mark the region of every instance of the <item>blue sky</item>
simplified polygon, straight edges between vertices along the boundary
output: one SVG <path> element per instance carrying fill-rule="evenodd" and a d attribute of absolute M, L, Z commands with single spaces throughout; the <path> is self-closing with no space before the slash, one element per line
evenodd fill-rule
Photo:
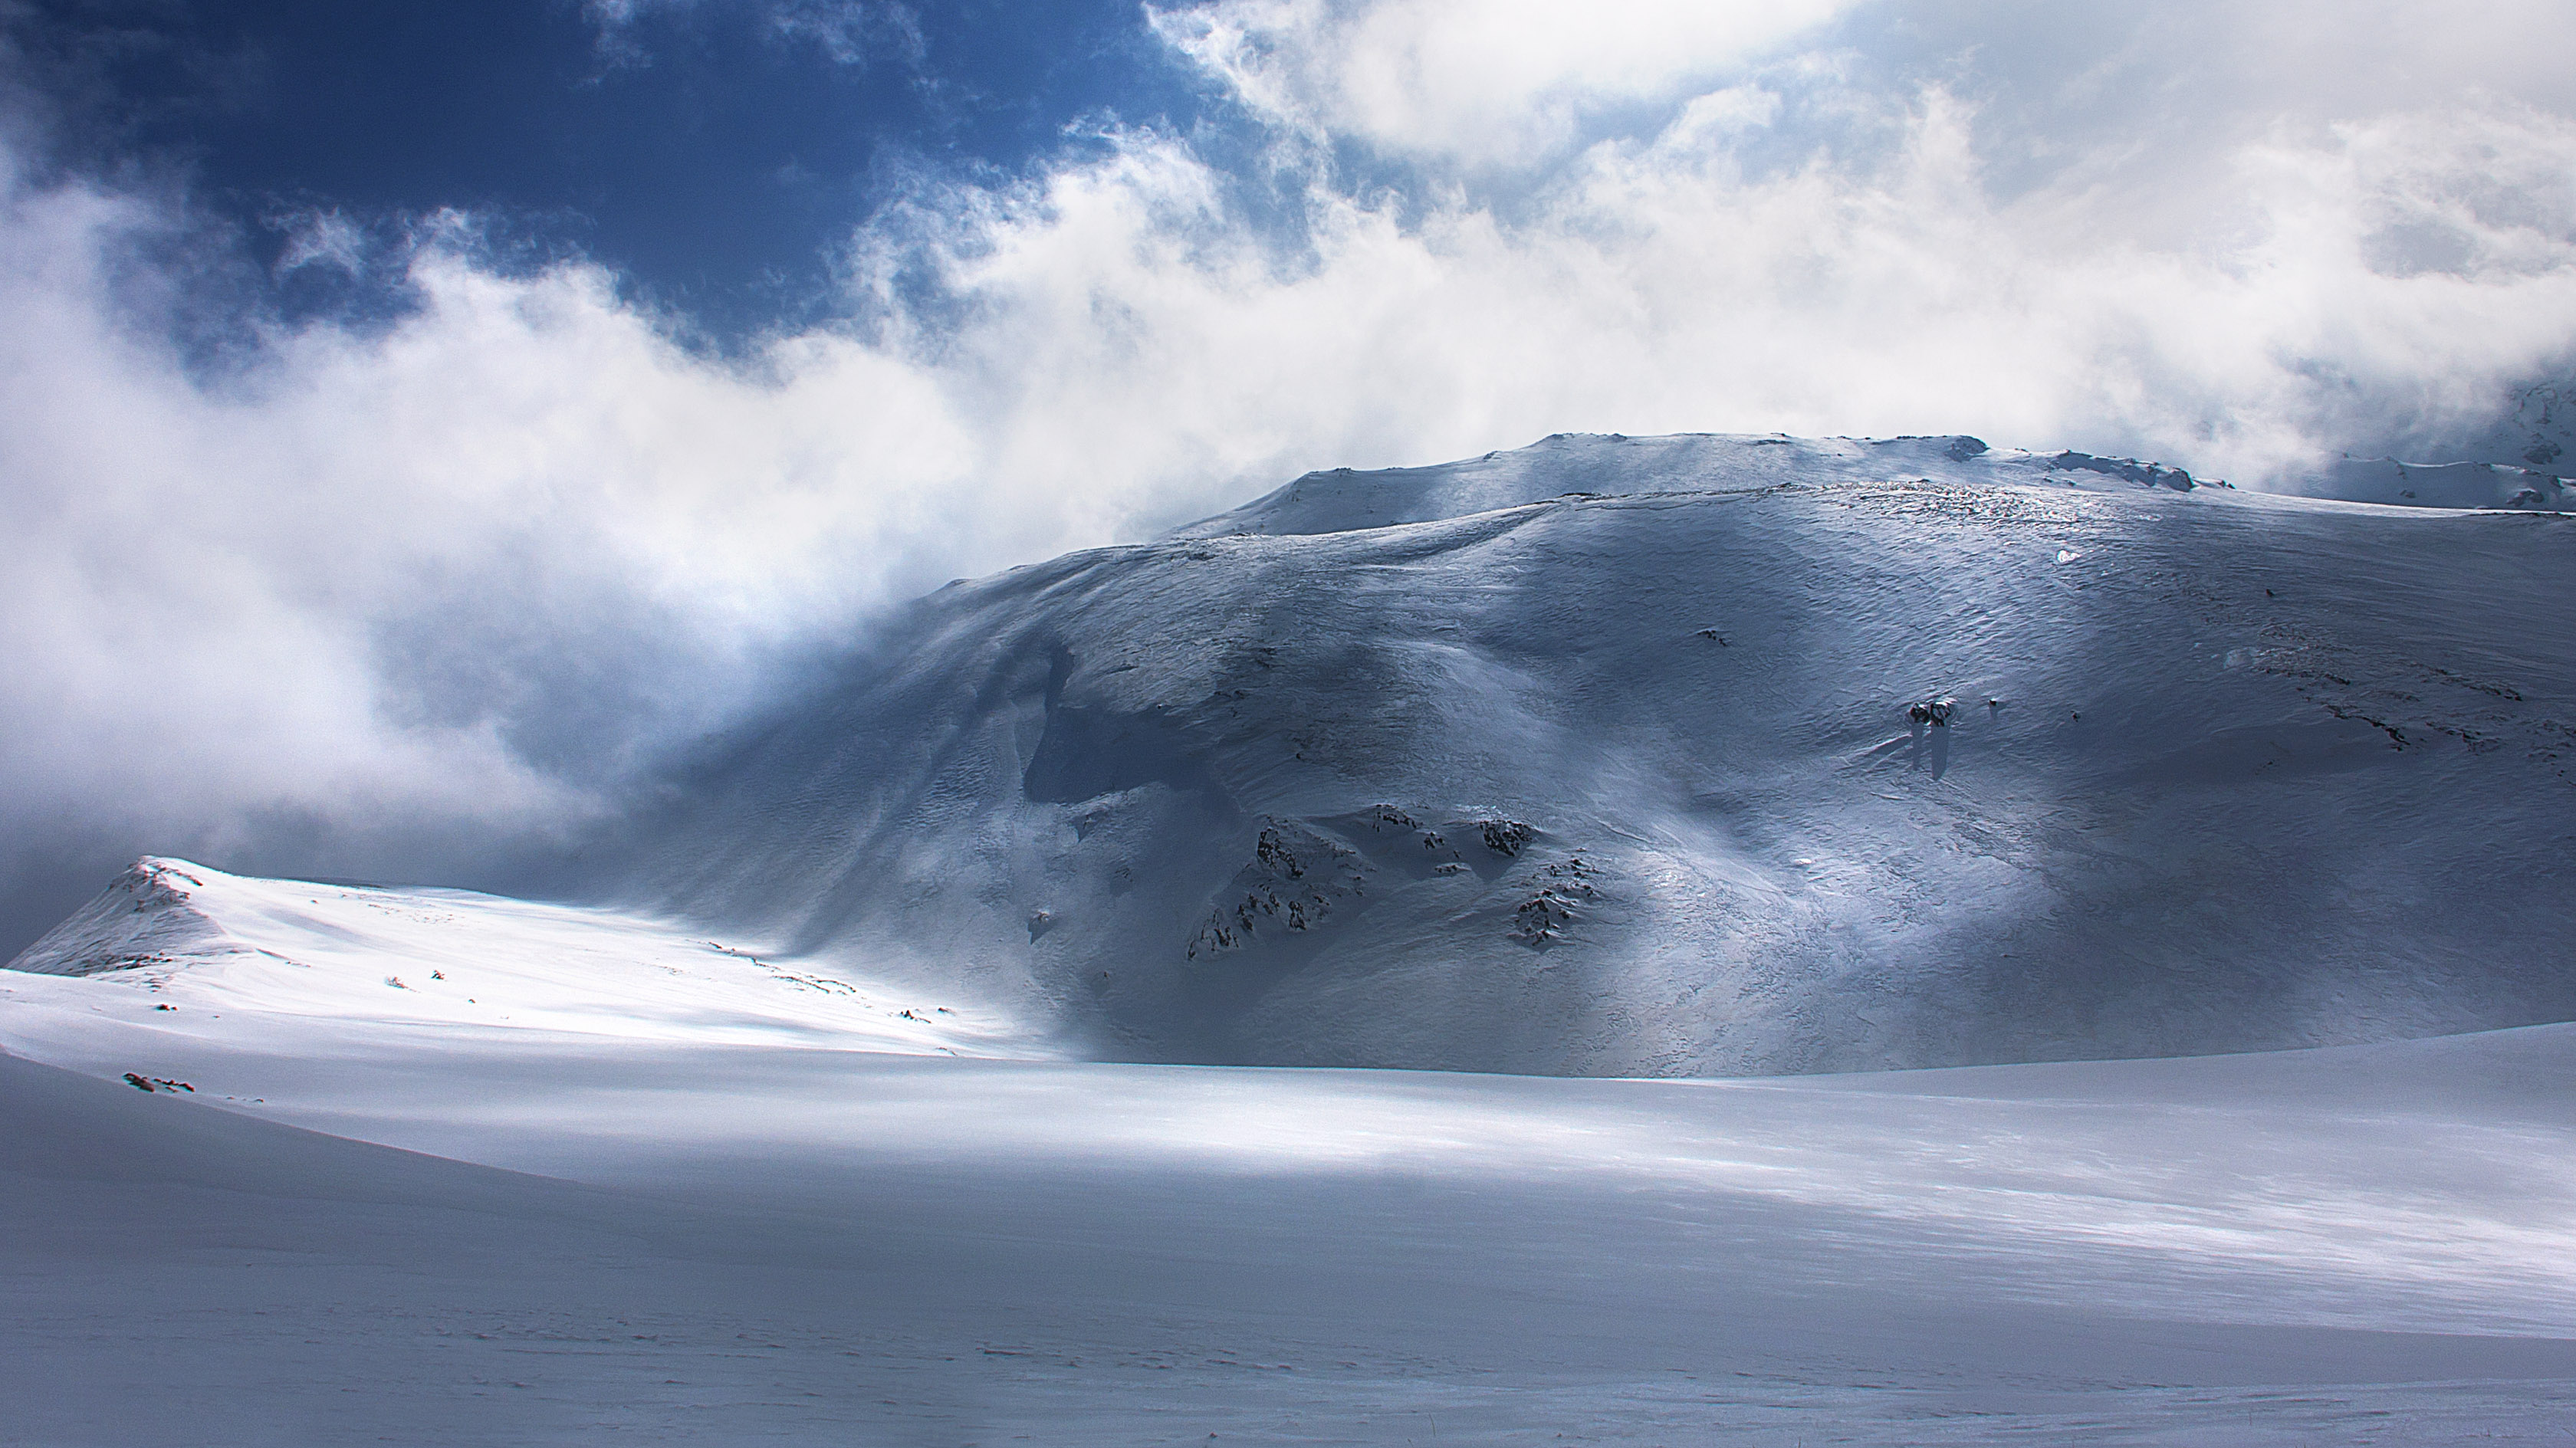
<path fill-rule="evenodd" d="M 32 933 L 138 852 L 193 854 L 225 868 L 509 884 L 505 863 L 615 811 L 675 750 L 756 710 L 902 600 L 943 582 L 1204 517 L 1310 468 L 1432 463 L 1566 432 L 1974 433 L 1998 444 L 2150 457 L 2251 487 L 2289 486 L 2337 451 L 2449 454 L 2478 443 L 2520 387 L 2576 377 L 2576 11 L 2560 0 L 2187 0 L 2107 8 L 2012 0 L 1623 0 L 1242 0 L 909 7 L 842 0 L 610 0 L 353 7 L 103 0 L 0 9 L 0 843 L 0 936 Z"/>
<path fill-rule="evenodd" d="M 1011 171 L 1064 148 L 1068 128 L 1103 113 L 1188 128 L 1196 119 L 1200 89 L 1151 32 L 1137 5 L 1108 0 L 889 7 L 699 2 L 586 7 L 567 0 L 465 0 L 455 4 L 105 3 L 42 5 L 16 22 L 21 84 L 52 114 L 56 154 L 77 166 L 143 166 L 192 189 L 200 206 L 240 227 L 244 254 L 272 267 L 288 243 L 285 222 L 319 207 L 383 228 L 447 208 L 468 209 L 533 258 L 578 253 L 616 270 L 627 288 L 725 337 L 797 317 L 828 290 L 832 254 L 875 207 L 925 170 Z M 279 287 L 275 304 L 310 309 L 350 300 L 305 278 Z"/>

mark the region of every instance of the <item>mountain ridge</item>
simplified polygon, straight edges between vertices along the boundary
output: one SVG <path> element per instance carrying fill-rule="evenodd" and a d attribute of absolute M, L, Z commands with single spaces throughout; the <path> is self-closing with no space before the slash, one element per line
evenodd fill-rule
<path fill-rule="evenodd" d="M 733 939 L 886 998 L 951 1001 L 1011 1023 L 977 1039 L 1127 1061 L 1427 1067 L 1591 1075 L 1762 1074 L 2261 1049 L 2436 1034 L 2576 1017 L 2576 989 L 2554 965 L 2576 907 L 2526 885 L 2534 862 L 2571 848 L 2576 658 L 2547 620 L 2572 580 L 2561 521 L 2532 511 L 2402 509 L 2241 493 L 2135 460 L 1992 450 L 1972 439 L 1559 438 L 1433 469 L 1318 473 L 1172 534 L 957 582 L 918 601 L 796 699 L 714 747 L 651 808 L 591 844 L 570 893 Z"/>
<path fill-rule="evenodd" d="M 647 857 L 634 898 L 782 926 L 795 949 L 853 952 L 900 978 L 965 978 L 1055 1017 L 1116 1058 L 1657 1074 L 1831 1069 L 2311 1044 L 2558 1018 L 2576 1005 L 2542 962 L 2568 912 L 2500 888 L 2510 858 L 2567 835 L 2541 790 L 2565 790 L 2566 645 L 2498 619 L 2543 617 L 2567 577 L 2552 523 L 2528 515 L 2387 509 L 2218 491 L 2150 465 L 1973 450 L 1957 440 L 1566 439 L 1440 468 L 1310 474 L 1250 505 L 1148 542 L 1069 555 L 933 594 L 878 653 L 692 777 L 693 802 L 640 831 L 690 843 Z M 1910 724 L 1907 707 L 1945 697 L 1961 705 L 1951 724 Z M 2177 811 L 2220 827 L 2137 841 Z M 1515 853 L 1486 847 L 1486 826 L 1528 841 Z"/>

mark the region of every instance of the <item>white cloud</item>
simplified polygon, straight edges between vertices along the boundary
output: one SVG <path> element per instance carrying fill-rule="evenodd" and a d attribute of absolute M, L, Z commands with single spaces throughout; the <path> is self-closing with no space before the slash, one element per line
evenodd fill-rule
<path fill-rule="evenodd" d="M 273 328 L 247 366 L 206 377 L 135 308 L 191 284 L 148 260 L 180 217 L 96 184 L 37 184 L 11 171 L 0 204 L 0 829 L 41 841 L 40 820 L 77 818 L 153 849 L 217 849 L 266 868 L 397 870 L 369 833 L 440 824 L 542 832 L 588 812 L 639 760 L 763 695 L 778 662 L 943 579 L 1140 532 L 1226 506 L 1308 467 L 1434 462 L 1567 430 L 1975 431 L 2001 443 L 2129 451 L 2252 483 L 2356 440 L 2465 423 L 2508 383 L 2576 360 L 2576 121 L 2510 93 L 2392 88 L 2390 106 L 2243 95 L 2223 117 L 2166 96 L 2125 127 L 2086 98 L 2124 76 L 2235 68 L 2276 34 L 2191 10 L 2180 52 L 2133 32 L 2105 60 L 2073 42 L 2046 98 L 2005 87 L 1956 45 L 1895 37 L 1957 63 L 1854 61 L 1852 15 L 1825 51 L 1732 63 L 1780 35 L 1709 30 L 1688 65 L 1613 36 L 1503 66 L 1492 96 L 1423 89 L 1392 111 L 1345 95 L 1279 130 L 1260 183 L 1285 187 L 1304 229 L 1292 247 L 1229 201 L 1237 186 L 1179 136 L 1127 130 L 1015 187 L 933 186 L 854 245 L 854 277 L 928 279 L 928 308 L 883 285 L 875 325 L 784 336 L 739 363 L 690 354 L 587 266 L 510 276 L 482 263 L 465 225 L 427 228 L 409 254 L 420 310 L 377 329 Z M 1305 124 L 1461 137 L 1525 102 L 1562 153 L 1491 194 L 1451 179 L 1366 191 L 1336 180 Z M 1463 54 L 1406 6 L 1315 21 L 1332 45 L 1385 44 L 1354 76 L 1397 75 Z M 1547 118 L 1663 87 L 1670 103 L 1649 123 L 1582 135 Z M 315 223 L 308 260 L 372 255 L 338 223 Z M 304 860 L 258 831 L 279 817 L 322 832 Z M 1263 68 L 1220 72 L 1255 89 L 1295 70 L 1275 35 Z"/>
<path fill-rule="evenodd" d="M 284 245 L 275 266 L 280 275 L 316 266 L 335 270 L 354 278 L 365 274 L 368 244 L 364 229 L 337 211 L 315 211 L 294 217 L 288 222 Z"/>
<path fill-rule="evenodd" d="M 1722 75 L 1853 6 L 1858 0 L 1625 0 L 1624 4 L 1570 5 L 1542 0 L 1386 0 L 1366 5 L 1337 0 L 1217 0 L 1206 4 L 1150 12 L 1163 36 L 1271 117 L 1362 140 L 1399 154 L 1443 156 L 1482 165 L 1514 165 L 1551 155 L 1575 138 L 1585 117 L 1624 105 L 1668 99 L 1694 81 Z"/>

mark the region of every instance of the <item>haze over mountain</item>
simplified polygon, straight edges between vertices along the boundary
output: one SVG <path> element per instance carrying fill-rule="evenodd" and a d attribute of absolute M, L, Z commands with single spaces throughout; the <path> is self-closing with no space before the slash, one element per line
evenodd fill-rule
<path fill-rule="evenodd" d="M 2511 508 L 2388 508 L 2249 495 L 2153 463 L 1991 450 L 1973 438 L 1557 437 L 1523 450 L 1422 470 L 1318 473 L 1156 542 L 1090 551 L 938 590 L 766 721 L 740 732 L 575 866 L 576 894 L 679 915 L 777 962 L 999 1019 L 1044 1050 L 1111 1059 L 1422 1067 L 1595 1075 L 1748 1074 L 2265 1049 L 2478 1030 L 2576 1016 L 2576 984 L 2560 966 L 2576 905 L 2532 884 L 2535 865 L 2576 845 L 2576 656 L 2550 619 L 2572 580 L 2560 486 L 2540 472 L 2454 469 Z M 104 914 L 22 956 L 21 969 L 79 970 L 153 951 L 114 892 Z"/>
<path fill-rule="evenodd" d="M 2544 506 L 2440 510 L 2259 496 L 2128 459 L 1988 450 L 1972 438 L 1564 437 L 1440 468 L 1318 473 L 1156 542 L 1083 552 L 936 591 L 578 863 L 593 904 L 235 876 L 146 858 L 0 975 L 0 1264 L 19 1290 L 0 1334 L 0 1410 L 55 1443 L 580 1441 L 669 1428 L 786 1442 L 1485 1442 L 1983 1443 L 2545 1439 L 2575 1403 L 2576 1025 L 2263 1054 L 1736 1080 L 1575 1079 L 2237 1049 L 2430 1034 L 2570 1015 L 2567 902 L 2546 871 L 2569 848 L 2568 517 Z M 1315 1069 L 1319 1064 L 1487 1067 L 1542 1075 Z"/>
<path fill-rule="evenodd" d="M 2472 26 L 2432 0 L 2136 8 L 1631 1 L 1598 13 L 1500 0 L 1205 0 L 1159 7 L 805 0 L 465 1 L 380 15 L 263 0 L 105 0 L 0 13 L 0 576 L 0 954 L 21 949 L 140 853 L 173 853 L 249 874 L 338 874 L 531 890 L 530 866 L 706 732 L 735 727 L 801 684 L 803 662 L 941 580 L 1156 535 L 1314 467 L 1432 464 L 1562 431 L 1972 432 L 2000 445 L 2149 457 L 2240 486 L 2421 502 L 2450 486 L 2368 460 L 2533 466 L 2518 404 L 2576 373 L 2576 125 L 2562 71 L 2576 19 L 2565 4 L 2499 0 Z"/>

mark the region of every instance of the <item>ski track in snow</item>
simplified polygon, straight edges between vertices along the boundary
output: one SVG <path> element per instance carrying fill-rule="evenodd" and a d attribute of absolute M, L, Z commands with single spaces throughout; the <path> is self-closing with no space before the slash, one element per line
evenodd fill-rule
<path fill-rule="evenodd" d="M 2576 1024 L 2254 1054 L 1689 1081 L 1327 1068 L 1337 1059 L 1642 1074 L 2395 1036 L 2546 1013 L 2563 985 L 2569 906 L 2513 869 L 2566 833 L 2567 646 L 2531 607 L 2568 577 L 2554 520 L 2238 497 L 2126 460 L 1976 452 L 1955 440 L 1565 439 L 1442 469 L 1320 474 L 1166 540 L 1016 571 L 927 601 L 906 662 L 841 681 L 719 767 L 677 844 L 609 883 L 631 909 L 241 877 L 147 859 L 0 976 L 0 1443 L 1560 1444 L 2566 1444 L 2576 1419 Z M 1953 721 L 1906 729 L 1902 706 L 1945 696 Z M 2494 471 L 2433 478 L 2481 504 Z"/>

